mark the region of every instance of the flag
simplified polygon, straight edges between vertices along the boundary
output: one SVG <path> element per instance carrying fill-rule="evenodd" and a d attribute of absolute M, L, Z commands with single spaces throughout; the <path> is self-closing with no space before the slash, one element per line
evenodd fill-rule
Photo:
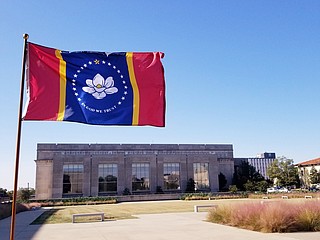
<path fill-rule="evenodd" d="M 23 118 L 24 121 L 31 120 L 66 121 L 97 125 L 130 125 L 139 126 L 146 125 L 162 127 L 165 125 L 165 93 L 164 70 L 160 59 L 165 55 L 160 52 L 117 52 L 113 53 L 103 52 L 83 51 L 69 52 L 46 47 L 28 42 L 27 47 L 28 58 L 26 62 L 27 70 L 27 91 L 28 97 Z"/>

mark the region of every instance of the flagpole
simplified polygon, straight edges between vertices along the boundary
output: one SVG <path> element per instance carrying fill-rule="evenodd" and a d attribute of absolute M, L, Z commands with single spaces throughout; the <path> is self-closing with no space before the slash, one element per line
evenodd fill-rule
<path fill-rule="evenodd" d="M 24 90 L 25 72 L 25 66 L 27 51 L 27 41 L 29 37 L 28 33 L 23 35 L 24 41 L 24 46 L 22 64 L 21 82 L 20 85 L 20 100 L 19 104 L 18 121 L 17 133 L 16 146 L 16 158 L 15 162 L 14 183 L 13 195 L 12 208 L 11 221 L 10 236 L 10 240 L 14 240 L 15 227 L 16 211 L 17 194 L 18 176 L 19 169 L 20 151 L 21 133 L 22 119 L 23 97 Z"/>

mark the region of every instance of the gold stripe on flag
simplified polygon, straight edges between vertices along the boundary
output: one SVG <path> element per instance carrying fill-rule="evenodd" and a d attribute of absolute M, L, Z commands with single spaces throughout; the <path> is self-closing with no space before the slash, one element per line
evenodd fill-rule
<path fill-rule="evenodd" d="M 133 91 L 133 112 L 132 125 L 138 125 L 139 120 L 139 116 L 140 100 L 139 91 L 134 71 L 133 60 L 133 53 L 131 52 L 127 52 L 126 55 L 127 62 L 128 66 L 129 76 L 131 84 Z"/>
<path fill-rule="evenodd" d="M 60 94 L 59 109 L 57 119 L 57 121 L 63 121 L 65 113 L 65 109 L 66 93 L 66 63 L 63 59 L 60 50 L 56 50 L 55 53 L 56 57 L 58 58 L 60 63 L 59 66 L 60 84 Z"/>

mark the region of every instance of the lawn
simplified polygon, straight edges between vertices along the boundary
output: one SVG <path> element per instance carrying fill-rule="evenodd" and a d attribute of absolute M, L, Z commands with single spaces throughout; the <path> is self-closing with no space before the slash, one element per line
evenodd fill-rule
<path fill-rule="evenodd" d="M 103 212 L 105 213 L 105 220 L 117 220 L 134 218 L 134 215 L 143 214 L 165 213 L 184 212 L 192 212 L 194 205 L 218 204 L 217 205 L 225 203 L 227 201 L 228 203 L 239 202 L 257 201 L 259 200 L 237 199 L 231 199 L 229 200 L 210 200 L 188 201 L 182 201 L 178 200 L 174 201 L 165 201 L 143 202 L 136 202 L 124 203 L 112 204 L 90 205 L 71 206 L 55 207 L 41 215 L 33 224 L 54 223 L 68 223 L 72 222 L 72 214 L 80 213 Z M 91 216 L 89 220 L 93 219 Z"/>
<path fill-rule="evenodd" d="M 135 215 L 144 214 L 169 213 L 180 212 L 192 212 L 194 209 L 194 205 L 202 205 L 215 204 L 219 206 L 228 205 L 236 205 L 239 203 L 275 203 L 279 202 L 302 203 L 306 200 L 302 199 L 292 199 L 288 200 L 278 199 L 277 200 L 273 199 L 264 200 L 258 199 L 223 199 L 219 200 L 201 200 L 185 201 L 183 200 L 167 201 L 134 202 L 111 204 L 88 205 L 66 206 L 54 207 L 47 211 L 32 223 L 35 224 L 42 224 L 65 223 L 72 223 L 72 214 L 83 213 L 104 212 L 106 221 L 110 220 L 133 219 Z M 97 221 L 100 218 L 88 217 L 83 219 L 79 217 L 79 221 L 83 221 L 87 222 L 91 220 Z M 200 211 L 208 211 L 208 209 L 203 209 Z"/>

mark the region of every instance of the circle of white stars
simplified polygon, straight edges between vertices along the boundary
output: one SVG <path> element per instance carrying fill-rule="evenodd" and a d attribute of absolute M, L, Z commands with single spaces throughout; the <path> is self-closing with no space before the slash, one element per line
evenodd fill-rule
<path fill-rule="evenodd" d="M 124 87 L 124 90 L 122 95 L 118 102 L 112 107 L 116 107 L 116 105 L 120 106 L 126 98 L 126 96 L 128 93 L 128 88 L 127 83 L 124 78 L 123 74 L 122 74 L 120 69 L 119 69 L 114 65 L 111 62 L 103 60 L 102 61 L 98 59 L 94 59 L 93 61 L 89 61 L 83 64 L 80 68 L 76 70 L 75 74 L 73 75 L 72 84 L 72 89 L 74 93 L 74 94 L 79 102 L 83 102 L 83 99 L 80 98 L 77 89 L 76 85 L 78 76 L 92 65 L 97 65 L 102 64 L 107 66 L 113 69 L 119 76 L 122 83 Z"/>

